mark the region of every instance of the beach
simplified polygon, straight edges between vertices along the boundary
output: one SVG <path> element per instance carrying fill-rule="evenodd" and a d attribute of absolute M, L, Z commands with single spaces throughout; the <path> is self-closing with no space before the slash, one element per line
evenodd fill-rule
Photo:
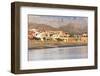
<path fill-rule="evenodd" d="M 85 42 L 69 42 L 55 41 L 47 41 L 33 40 L 28 40 L 28 49 L 41 49 L 50 48 L 63 47 L 68 47 L 81 46 L 86 46 L 88 44 Z"/>

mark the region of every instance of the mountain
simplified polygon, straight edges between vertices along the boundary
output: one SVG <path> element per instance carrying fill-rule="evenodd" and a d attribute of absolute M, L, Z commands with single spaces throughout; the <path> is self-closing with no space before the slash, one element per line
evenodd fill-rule
<path fill-rule="evenodd" d="M 62 29 L 62 31 L 72 33 L 76 34 L 80 34 L 88 31 L 87 29 L 88 29 L 86 24 L 82 25 L 79 23 L 70 23 L 66 25 L 64 25 L 58 28 Z"/>
<path fill-rule="evenodd" d="M 81 34 L 85 32 L 87 33 L 88 30 L 86 29 L 88 29 L 86 23 L 82 24 L 81 24 L 78 22 L 71 22 L 73 23 L 69 23 L 65 25 L 62 25 L 62 26 L 55 28 L 57 27 L 53 27 L 49 25 L 45 24 L 29 23 L 28 28 L 30 29 L 34 28 L 35 29 L 39 29 L 41 31 L 62 31 L 71 33 L 76 34 Z"/>
<path fill-rule="evenodd" d="M 50 30 L 55 31 L 61 30 L 59 28 L 55 28 L 51 26 L 46 24 L 42 24 L 30 23 L 28 26 L 29 29 L 35 28 L 33 29 L 39 29 L 41 31 L 46 31 L 44 30 L 48 31 L 52 31 Z"/>

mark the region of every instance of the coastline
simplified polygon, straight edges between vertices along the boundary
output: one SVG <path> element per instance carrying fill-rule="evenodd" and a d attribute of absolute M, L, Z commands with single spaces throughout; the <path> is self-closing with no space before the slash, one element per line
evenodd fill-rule
<path fill-rule="evenodd" d="M 52 45 L 48 45 L 37 47 L 32 47 L 28 48 L 28 50 L 39 49 L 45 49 L 52 48 L 65 47 L 72 47 L 83 46 L 87 46 L 87 43 L 80 43 L 82 44 L 76 43 L 78 44 L 72 44 L 60 45 L 54 45 L 50 46 Z"/>

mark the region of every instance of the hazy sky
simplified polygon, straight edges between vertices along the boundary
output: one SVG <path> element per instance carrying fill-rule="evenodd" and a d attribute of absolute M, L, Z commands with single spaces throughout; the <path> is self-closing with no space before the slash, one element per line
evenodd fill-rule
<path fill-rule="evenodd" d="M 63 25 L 65 25 L 69 23 L 77 23 L 81 25 L 79 26 L 84 26 L 85 25 L 86 26 L 88 22 L 88 18 L 86 17 L 79 17 L 75 16 L 77 17 L 73 16 L 52 16 L 48 15 L 50 16 L 44 15 L 28 15 L 28 22 L 31 23 L 44 24 L 51 25 L 49 26 L 55 27 L 59 27 Z"/>

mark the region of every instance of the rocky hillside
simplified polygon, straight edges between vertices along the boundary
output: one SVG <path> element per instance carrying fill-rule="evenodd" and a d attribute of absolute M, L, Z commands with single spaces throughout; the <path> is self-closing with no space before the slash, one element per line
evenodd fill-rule
<path fill-rule="evenodd" d="M 63 25 L 59 27 L 55 28 L 57 27 L 53 27 L 51 26 L 46 24 L 42 24 L 30 23 L 28 26 L 29 29 L 33 28 L 38 29 L 41 31 L 47 30 L 48 32 L 48 30 L 57 31 L 62 31 L 76 34 L 87 32 L 88 28 L 87 25 L 82 26 L 81 24 L 77 23 L 69 23 L 65 25 Z"/>

